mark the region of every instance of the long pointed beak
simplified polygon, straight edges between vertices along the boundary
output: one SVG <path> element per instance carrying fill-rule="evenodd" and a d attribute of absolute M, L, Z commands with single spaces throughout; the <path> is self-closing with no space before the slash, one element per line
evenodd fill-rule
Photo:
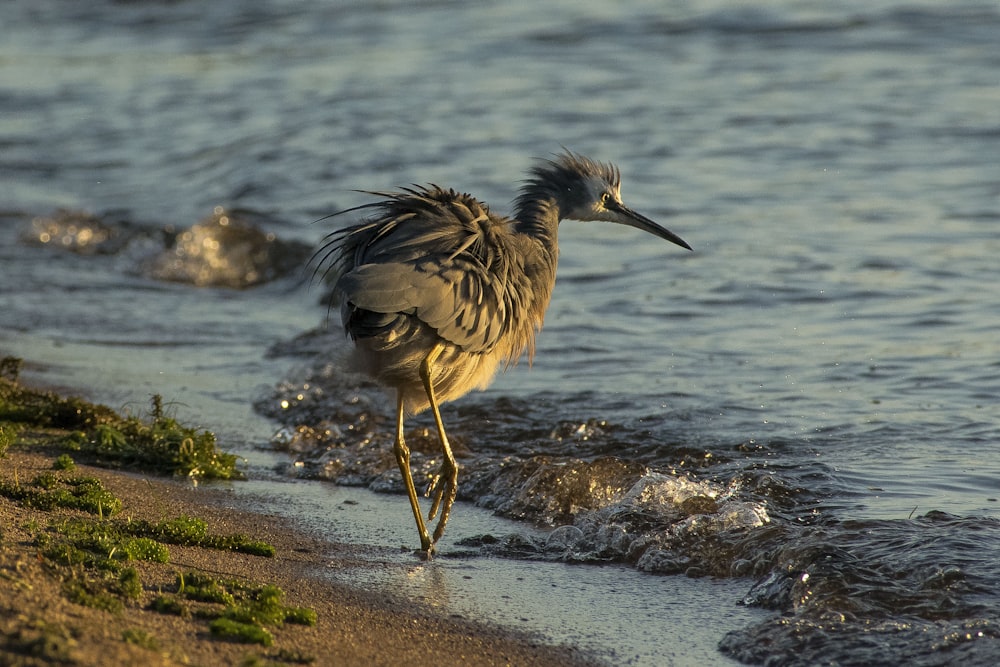
<path fill-rule="evenodd" d="M 608 204 L 607 208 L 619 214 L 621 217 L 618 222 L 644 231 L 650 233 L 684 248 L 689 250 L 693 250 L 690 245 L 677 235 L 648 218 L 634 211 L 623 204 L 614 202 Z"/>

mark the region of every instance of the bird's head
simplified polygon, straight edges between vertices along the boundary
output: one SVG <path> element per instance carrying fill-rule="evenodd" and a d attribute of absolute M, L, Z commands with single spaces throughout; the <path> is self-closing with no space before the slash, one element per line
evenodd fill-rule
<path fill-rule="evenodd" d="M 535 171 L 536 181 L 546 180 L 553 193 L 558 197 L 561 217 L 584 221 L 606 221 L 634 227 L 655 235 L 690 250 L 690 246 L 680 237 L 646 217 L 634 211 L 623 203 L 620 193 L 620 172 L 614 164 L 597 162 L 586 157 L 566 151 Z"/>

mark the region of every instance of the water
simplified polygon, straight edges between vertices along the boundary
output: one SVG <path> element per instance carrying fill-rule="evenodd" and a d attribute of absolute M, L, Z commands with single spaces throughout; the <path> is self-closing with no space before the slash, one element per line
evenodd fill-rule
<path fill-rule="evenodd" d="M 562 226 L 560 276 L 532 368 L 524 364 L 445 410 L 445 420 L 462 452 L 460 507 L 494 512 L 505 522 L 480 529 L 457 512 L 442 546 L 440 577 L 457 582 L 462 568 L 569 568 L 576 580 L 619 580 L 650 643 L 616 647 L 635 664 L 698 663 L 704 640 L 722 650 L 714 658 L 773 664 L 995 664 L 1000 658 L 997 548 L 1000 544 L 999 309 L 992 286 L 1000 282 L 998 8 L 984 2 L 733 2 L 519 3 L 487 7 L 458 3 L 91 3 L 84 9 L 45 0 L 3 4 L 0 52 L 0 351 L 29 359 L 28 374 L 137 411 L 159 390 L 184 418 L 214 428 L 265 482 L 295 477 L 309 488 L 350 485 L 394 493 L 388 401 L 336 363 L 346 344 L 337 332 L 312 333 L 326 318 L 319 293 L 300 284 L 304 252 L 330 228 L 315 219 L 367 199 L 351 190 L 432 181 L 470 191 L 504 211 L 532 158 L 567 147 L 622 166 L 625 202 L 681 235 L 696 248 L 691 254 L 619 227 L 568 222 Z M 671 616 L 694 617 L 708 595 L 721 620 L 699 637 L 680 632 L 668 657 L 662 652 L 664 624 L 645 625 L 643 609 L 670 595 L 664 582 L 685 581 L 700 592 Z M 197 231 L 219 231 L 219 245 L 197 256 L 169 244 Z M 372 549 L 416 542 L 405 522 L 397 533 L 358 538 Z M 408 514 L 404 497 L 389 495 L 376 523 Z M 436 468 L 431 449 L 413 456 L 418 474 Z M 418 417 L 411 440 L 417 450 L 433 443 Z M 534 624 L 569 613 L 556 597 Z M 551 636 L 586 637 L 589 620 L 574 619 L 575 631 Z M 651 591 L 625 584 L 637 572 Z"/>

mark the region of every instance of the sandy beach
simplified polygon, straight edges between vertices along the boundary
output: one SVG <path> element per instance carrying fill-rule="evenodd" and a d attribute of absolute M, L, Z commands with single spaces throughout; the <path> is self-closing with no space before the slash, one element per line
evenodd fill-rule
<path fill-rule="evenodd" d="M 42 559 L 30 533 L 39 526 L 53 525 L 84 513 L 69 509 L 40 510 L 0 497 L 0 661 L 7 665 L 71 664 L 76 665 L 160 664 L 165 665 L 231 665 L 286 664 L 345 665 L 452 664 L 477 665 L 585 665 L 597 663 L 572 648 L 547 646 L 524 635 L 434 613 L 417 602 L 332 584 L 318 575 L 325 568 L 335 568 L 350 558 L 348 549 L 291 529 L 274 517 L 243 511 L 233 506 L 234 494 L 194 487 L 188 483 L 78 464 L 73 474 L 96 478 L 123 503 L 118 516 L 154 522 L 177 516 L 195 516 L 204 520 L 213 534 L 242 533 L 275 546 L 275 556 L 270 558 L 228 551 L 171 545 L 169 563 L 134 562 L 144 584 L 142 594 L 116 614 L 70 602 L 62 593 L 66 575 Z M 173 590 L 178 572 L 200 571 L 225 580 L 265 582 L 284 590 L 286 605 L 310 608 L 317 613 L 314 627 L 286 623 L 273 631 L 274 643 L 268 647 L 231 641 L 211 636 L 205 619 L 159 613 L 150 609 L 150 602 L 158 593 Z M 2 460 L 2 482 L 27 481 L 52 470 L 54 456 L 13 447 Z M 122 637 L 146 637 L 145 646 Z"/>

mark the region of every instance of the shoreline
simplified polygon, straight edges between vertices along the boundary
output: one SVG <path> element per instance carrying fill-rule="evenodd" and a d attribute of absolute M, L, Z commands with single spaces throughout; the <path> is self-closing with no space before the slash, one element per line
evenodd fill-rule
<path fill-rule="evenodd" d="M 600 660 L 573 646 L 553 646 L 529 634 L 458 617 L 388 591 L 361 589 L 330 580 L 323 570 L 355 565 L 350 545 L 335 543 L 288 524 L 287 519 L 239 507 L 238 493 L 144 473 L 120 471 L 77 462 L 71 475 L 97 479 L 122 505 L 116 516 L 128 521 L 160 522 L 185 516 L 204 520 L 210 534 L 242 534 L 274 546 L 274 557 L 192 546 L 170 545 L 168 563 L 129 561 L 140 574 L 144 590 L 117 612 L 89 607 L 66 599 L 65 584 L 72 577 L 42 558 L 38 534 L 86 515 L 81 510 L 68 508 L 41 509 L 0 496 L 0 649 L 6 665 L 200 664 L 255 665 L 259 664 L 374 665 L 423 664 L 430 661 L 471 665 L 600 665 Z M 283 591 L 286 606 L 315 610 L 315 625 L 278 624 L 271 647 L 212 636 L 203 617 L 162 614 L 150 607 L 156 596 L 176 589 L 175 581 L 185 572 L 203 572 L 227 581 L 264 582 Z M 52 472 L 57 453 L 50 448 L 14 443 L 0 460 L 0 482 L 22 485 Z"/>

